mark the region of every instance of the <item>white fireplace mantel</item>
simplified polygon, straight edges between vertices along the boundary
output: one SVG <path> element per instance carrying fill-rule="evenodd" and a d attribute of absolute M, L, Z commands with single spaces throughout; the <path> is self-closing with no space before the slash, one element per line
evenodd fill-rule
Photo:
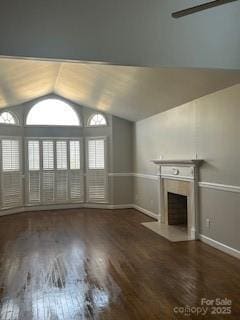
<path fill-rule="evenodd" d="M 203 160 L 194 159 L 182 160 L 178 159 L 174 160 L 165 160 L 159 159 L 161 160 L 152 160 L 153 163 L 159 165 L 192 165 L 199 166 L 202 162 Z"/>
<path fill-rule="evenodd" d="M 193 240 L 198 238 L 199 217 L 198 210 L 198 169 L 201 164 L 204 160 L 196 159 L 158 159 L 151 161 L 158 166 L 159 170 L 159 190 L 158 194 L 159 200 L 159 219 L 158 219 L 161 224 L 167 224 L 167 213 L 168 209 L 167 200 L 167 193 L 170 192 L 182 194 L 187 196 L 188 200 L 188 229 L 189 239 Z"/>

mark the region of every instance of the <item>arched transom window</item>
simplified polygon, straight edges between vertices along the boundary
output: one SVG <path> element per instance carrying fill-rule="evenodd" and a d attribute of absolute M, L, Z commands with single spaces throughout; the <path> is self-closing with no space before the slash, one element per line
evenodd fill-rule
<path fill-rule="evenodd" d="M 12 113 L 8 112 L 4 112 L 0 114 L 0 123 L 7 124 L 15 125 L 19 123 L 18 122 L 16 118 Z"/>
<path fill-rule="evenodd" d="M 26 121 L 26 125 L 51 125 L 74 126 L 79 126 L 80 124 L 79 118 L 77 114 L 73 108 L 68 104 L 60 100 L 56 99 L 47 99 L 39 102 L 34 105 L 29 112 Z"/>
<path fill-rule="evenodd" d="M 91 126 L 106 126 L 107 124 L 106 118 L 101 114 L 95 114 L 91 116 L 88 121 L 88 125 Z"/>

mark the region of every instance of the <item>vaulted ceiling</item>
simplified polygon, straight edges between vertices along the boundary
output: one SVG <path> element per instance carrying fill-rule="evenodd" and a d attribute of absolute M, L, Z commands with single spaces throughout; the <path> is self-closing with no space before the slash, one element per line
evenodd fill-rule
<path fill-rule="evenodd" d="M 139 120 L 174 107 L 219 90 L 240 83 L 240 71 L 196 69 L 156 68 L 115 66 L 111 65 L 46 61 L 0 58 L 0 107 L 2 108 L 16 105 L 48 94 L 54 93 L 74 102 L 133 121 Z"/>

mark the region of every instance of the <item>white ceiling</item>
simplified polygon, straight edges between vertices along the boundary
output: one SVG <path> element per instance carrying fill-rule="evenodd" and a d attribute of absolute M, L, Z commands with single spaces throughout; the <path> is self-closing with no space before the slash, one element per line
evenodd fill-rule
<path fill-rule="evenodd" d="M 91 64 L 29 60 L 0 58 L 0 108 L 16 105 L 39 97 L 50 93 L 54 93 L 74 102 L 124 118 L 132 121 L 136 121 L 177 106 L 213 92 L 232 86 L 240 82 L 240 71 L 188 69 L 133 67 L 116 66 L 97 64 Z"/>

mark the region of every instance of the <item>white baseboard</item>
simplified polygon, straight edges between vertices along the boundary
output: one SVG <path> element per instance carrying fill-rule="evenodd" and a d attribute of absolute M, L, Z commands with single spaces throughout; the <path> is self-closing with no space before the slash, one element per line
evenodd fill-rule
<path fill-rule="evenodd" d="M 133 208 L 133 204 L 126 204 L 118 205 L 104 204 L 78 203 L 74 203 L 76 204 L 64 204 L 37 206 L 27 206 L 19 208 L 6 209 L 1 211 L 0 212 L 0 216 L 10 215 L 13 214 L 25 212 L 38 211 L 56 210 L 73 209 L 88 208 L 105 209 L 109 210 L 120 209 L 126 209 Z"/>
<path fill-rule="evenodd" d="M 50 205 L 32 206 L 27 206 L 23 207 L 23 211 L 28 211 L 26 212 L 33 211 L 45 211 L 50 210 L 73 209 L 82 208 L 83 204 L 81 203 L 74 203 L 70 204 L 56 204 Z"/>
<path fill-rule="evenodd" d="M 76 204 L 60 204 L 56 205 L 34 206 L 28 206 L 19 208 L 15 208 L 1 211 L 0 216 L 9 215 L 23 212 L 36 211 L 58 210 L 70 209 L 85 208 L 105 209 L 109 210 L 120 209 L 131 209 L 131 208 L 135 209 L 148 216 L 157 220 L 158 220 L 158 216 L 154 213 L 137 205 L 133 204 L 124 204 L 116 205 L 100 203 L 99 204 L 87 203 L 78 203 Z"/>
<path fill-rule="evenodd" d="M 84 206 L 80 203 L 76 204 L 64 204 L 54 205 L 36 206 L 28 206 L 17 208 L 7 209 L 0 211 L 0 216 L 4 216 L 9 215 L 26 212 L 39 211 L 57 210 L 72 209 L 77 208 L 81 208 Z"/>
<path fill-rule="evenodd" d="M 13 214 L 24 212 L 26 210 L 22 210 L 25 208 L 21 207 L 22 208 L 19 208 L 5 209 L 0 211 L 0 216 L 12 215 Z"/>
<path fill-rule="evenodd" d="M 141 212 L 142 213 L 147 215 L 150 216 L 150 217 L 155 219 L 158 220 L 158 218 L 157 214 L 156 214 L 152 212 L 137 205 L 133 204 L 132 207 L 133 208 Z"/>
<path fill-rule="evenodd" d="M 240 251 L 236 249 L 235 249 L 217 241 L 205 236 L 201 234 L 200 233 L 199 238 L 200 240 L 205 243 L 221 251 L 239 259 L 240 259 Z"/>
<path fill-rule="evenodd" d="M 122 205 L 110 205 L 110 209 L 129 209 L 133 208 L 133 204 L 126 204 Z"/>
<path fill-rule="evenodd" d="M 96 204 L 86 203 L 81 207 L 85 208 L 89 208 L 104 209 L 108 209 L 112 210 L 117 209 L 128 209 L 133 207 L 133 205 L 131 204 L 112 205 L 110 204 Z"/>

